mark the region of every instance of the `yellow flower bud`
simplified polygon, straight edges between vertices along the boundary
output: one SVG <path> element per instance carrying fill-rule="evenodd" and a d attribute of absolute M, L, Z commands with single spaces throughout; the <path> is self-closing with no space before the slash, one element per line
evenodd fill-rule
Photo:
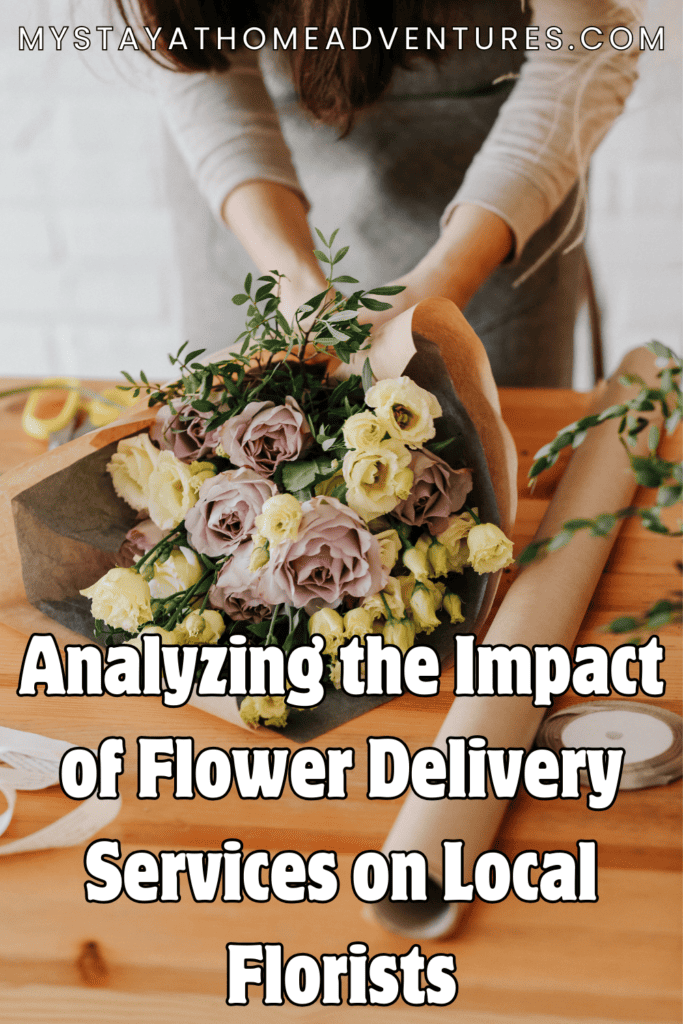
<path fill-rule="evenodd" d="M 403 551 L 402 559 L 405 566 L 419 581 L 428 578 L 430 571 L 430 565 L 424 548 L 412 547 Z"/>
<path fill-rule="evenodd" d="M 410 606 L 417 631 L 430 633 L 440 625 L 440 621 L 436 614 L 434 597 L 426 587 L 419 585 L 415 587 L 410 599 Z"/>
<path fill-rule="evenodd" d="M 356 636 L 362 639 L 369 633 L 372 632 L 374 617 L 369 611 L 361 606 L 352 609 L 344 615 L 344 639 L 350 639 Z"/>
<path fill-rule="evenodd" d="M 451 592 L 447 592 L 444 596 L 443 601 L 443 607 L 449 616 L 451 624 L 457 624 L 465 621 L 465 618 L 462 614 L 461 600 L 459 596 Z"/>
<path fill-rule="evenodd" d="M 260 534 L 256 534 L 253 539 L 254 544 L 249 564 L 249 571 L 256 572 L 266 564 L 269 560 L 269 545 L 265 538 Z"/>
<path fill-rule="evenodd" d="M 383 637 L 385 645 L 392 645 L 397 647 L 405 654 L 412 647 L 415 637 L 415 626 L 408 618 L 400 620 L 393 619 L 388 621 L 383 628 Z"/>
<path fill-rule="evenodd" d="M 513 560 L 512 554 L 513 544 L 495 524 L 485 523 L 473 526 L 467 537 L 467 544 L 469 552 L 468 562 L 478 574 L 491 573 L 508 566 Z"/>
<path fill-rule="evenodd" d="M 262 507 L 261 513 L 256 517 L 255 524 L 259 533 L 273 546 L 292 540 L 297 536 L 302 514 L 301 506 L 298 500 L 291 494 L 278 494 L 266 500 Z"/>
<path fill-rule="evenodd" d="M 246 696 L 240 706 L 240 716 L 246 724 L 255 727 L 261 724 L 261 719 L 266 727 L 282 728 L 286 725 L 289 709 L 285 702 L 285 696 Z"/>
<path fill-rule="evenodd" d="M 191 645 L 214 645 L 225 631 L 225 623 L 221 614 L 215 610 L 208 609 L 203 612 L 193 611 L 182 621 L 181 626 L 187 634 L 187 643 Z"/>
<path fill-rule="evenodd" d="M 173 549 L 167 559 L 162 562 L 156 562 L 153 567 L 153 575 L 149 584 L 151 596 L 156 599 L 163 599 L 190 588 L 198 583 L 204 572 L 202 565 L 195 552 L 187 547 Z"/>
<path fill-rule="evenodd" d="M 131 646 L 135 646 L 142 654 L 142 637 L 146 635 L 156 635 L 160 636 L 162 646 L 175 645 L 183 645 L 187 640 L 187 636 L 185 632 L 181 627 L 177 627 L 172 631 L 168 631 L 159 626 L 147 626 L 138 635 L 127 642 Z"/>
<path fill-rule="evenodd" d="M 472 527 L 476 524 L 476 519 L 467 511 L 458 515 L 449 517 L 448 526 L 445 531 L 438 535 L 439 542 L 445 546 L 451 554 L 454 554 L 461 539 L 466 538 Z"/>
<path fill-rule="evenodd" d="M 323 653 L 329 655 L 335 655 L 338 648 L 344 638 L 344 621 L 341 615 L 335 610 L 328 606 L 313 613 L 308 624 L 309 635 L 320 634 L 325 640 L 325 646 Z"/>
<path fill-rule="evenodd" d="M 380 556 L 383 566 L 390 571 L 395 565 L 402 547 L 399 535 L 395 529 L 388 529 L 374 535 L 380 547 Z"/>

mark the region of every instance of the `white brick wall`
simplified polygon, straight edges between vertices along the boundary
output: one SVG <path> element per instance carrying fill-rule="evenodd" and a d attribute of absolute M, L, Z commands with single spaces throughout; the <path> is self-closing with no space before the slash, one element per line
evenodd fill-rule
<path fill-rule="evenodd" d="M 98 48 L 79 56 L 70 45 L 58 54 L 51 45 L 42 52 L 17 52 L 17 25 L 101 23 L 90 4 L 71 9 L 70 0 L 13 0 L 0 6 L 0 348 L 3 374 L 68 373 L 107 377 L 124 367 L 164 375 L 165 353 L 179 344 L 178 290 L 169 214 L 163 199 L 158 120 L 151 96 L 117 72 Z M 681 330 L 681 59 L 679 0 L 650 0 L 647 25 L 666 24 L 666 51 L 643 55 L 639 83 L 620 122 L 613 129 L 592 164 L 589 237 L 592 264 L 604 312 L 608 369 L 615 365 L 620 351 L 654 337 L 679 347 Z M 577 384 L 588 385 L 586 324 L 579 330 Z"/>

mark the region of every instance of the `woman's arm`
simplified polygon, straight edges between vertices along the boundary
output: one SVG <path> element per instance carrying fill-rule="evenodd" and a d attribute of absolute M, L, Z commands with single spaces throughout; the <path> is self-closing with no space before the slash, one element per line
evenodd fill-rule
<path fill-rule="evenodd" d="M 276 269 L 285 275 L 282 285 L 282 311 L 289 320 L 299 306 L 326 287 L 326 277 L 313 253 L 315 247 L 307 220 L 307 210 L 299 193 L 279 183 L 266 180 L 251 180 L 241 184 L 231 191 L 223 203 L 221 214 L 226 224 L 234 233 L 259 270 L 263 272 Z"/>

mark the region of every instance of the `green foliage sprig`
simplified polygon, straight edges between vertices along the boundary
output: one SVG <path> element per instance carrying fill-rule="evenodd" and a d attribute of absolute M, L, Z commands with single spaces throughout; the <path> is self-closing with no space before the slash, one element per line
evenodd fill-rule
<path fill-rule="evenodd" d="M 670 529 L 661 519 L 662 510 L 681 502 L 683 494 L 683 464 L 660 458 L 657 453 L 661 432 L 657 425 L 650 426 L 647 441 L 647 455 L 635 455 L 632 450 L 639 436 L 648 427 L 648 420 L 642 414 L 660 408 L 664 422 L 664 432 L 670 436 L 681 421 L 683 410 L 681 387 L 681 359 L 661 342 L 653 341 L 646 346 L 656 357 L 662 368 L 658 373 L 659 387 L 651 388 L 639 375 L 629 374 L 620 378 L 620 383 L 639 387 L 638 393 L 627 402 L 612 406 L 600 413 L 586 416 L 561 430 L 552 441 L 537 452 L 528 474 L 532 487 L 540 474 L 555 464 L 561 452 L 568 447 L 576 448 L 584 441 L 591 429 L 608 420 L 618 420 L 618 436 L 627 454 L 634 478 L 640 486 L 657 489 L 655 503 L 645 507 L 630 506 L 613 513 L 603 513 L 591 519 L 576 519 L 565 522 L 555 535 L 529 544 L 517 558 L 518 565 L 524 565 L 566 545 L 577 532 L 586 531 L 594 537 L 607 536 L 621 519 L 637 518 L 649 532 L 670 536 L 681 536 L 683 532 L 680 522 L 677 529 Z M 681 620 L 682 606 L 680 594 L 675 594 L 673 600 L 661 599 L 640 616 L 623 616 L 614 620 L 605 629 L 617 633 L 658 628 Z"/>

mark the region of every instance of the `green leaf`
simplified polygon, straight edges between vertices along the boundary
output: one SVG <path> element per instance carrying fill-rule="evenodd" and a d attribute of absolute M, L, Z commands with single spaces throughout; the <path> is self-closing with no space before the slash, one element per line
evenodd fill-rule
<path fill-rule="evenodd" d="M 317 470 L 315 461 L 301 461 L 299 462 L 285 463 L 282 468 L 283 487 L 288 491 L 298 491 L 311 486 L 315 481 L 317 475 Z"/>
<path fill-rule="evenodd" d="M 363 365 L 361 376 L 362 385 L 364 393 L 367 393 L 373 385 L 373 374 L 369 358 L 366 358 Z"/>
<path fill-rule="evenodd" d="M 640 624 L 637 619 L 631 616 L 621 616 L 611 621 L 605 628 L 607 632 L 616 633 L 621 633 L 633 631 L 638 629 Z"/>
<path fill-rule="evenodd" d="M 518 565 L 525 565 L 531 563 L 539 554 L 545 546 L 543 541 L 530 543 L 517 557 L 516 560 Z"/>
<path fill-rule="evenodd" d="M 270 284 L 265 284 L 258 288 L 255 294 L 254 298 L 257 303 L 261 301 L 271 294 L 272 290 Z"/>
<path fill-rule="evenodd" d="M 661 473 L 658 467 L 646 458 L 640 458 L 634 457 L 632 460 L 632 467 L 637 483 L 641 486 L 648 488 L 655 487 L 659 487 L 662 482 Z"/>
<path fill-rule="evenodd" d="M 348 275 L 341 275 L 332 279 L 332 283 L 358 283 L 358 280 Z"/>
<path fill-rule="evenodd" d="M 383 311 L 392 308 L 391 304 L 382 302 L 363 296 L 358 301 L 366 308 L 372 311 Z"/>
<path fill-rule="evenodd" d="M 405 286 L 393 285 L 388 285 L 369 290 L 366 294 L 375 295 L 395 295 L 405 290 Z"/>
<path fill-rule="evenodd" d="M 547 547 L 547 551 L 550 552 L 557 550 L 565 546 L 572 539 L 573 533 L 569 530 L 563 529 L 548 542 Z"/>
<path fill-rule="evenodd" d="M 547 456 L 543 456 L 532 464 L 528 473 L 528 478 L 533 479 L 546 469 L 550 467 L 554 462 L 554 459 L 550 460 Z"/>
<path fill-rule="evenodd" d="M 245 294 L 238 294 L 232 297 L 232 303 L 238 306 L 245 304 L 249 300 L 249 296 Z"/>
<path fill-rule="evenodd" d="M 615 526 L 617 520 L 615 515 L 611 513 L 602 513 L 595 518 L 591 530 L 592 535 L 598 537 L 607 536 Z"/>
<path fill-rule="evenodd" d="M 341 261 L 345 257 L 349 249 L 349 245 L 343 247 L 334 254 L 331 261 L 332 265 L 334 265 Z M 332 238 L 330 241 L 330 246 L 332 243 Z"/>
<path fill-rule="evenodd" d="M 665 423 L 665 428 L 668 434 L 671 434 L 676 428 L 681 419 L 681 408 L 676 408 L 667 419 Z"/>
<path fill-rule="evenodd" d="M 673 351 L 659 341 L 653 340 L 644 346 L 659 358 L 670 359 L 680 363 L 680 361 Z"/>
<path fill-rule="evenodd" d="M 314 229 L 316 233 L 324 245 L 327 247 L 332 244 L 332 241 L 328 242 L 325 237 L 319 229 L 316 226 Z"/>
<path fill-rule="evenodd" d="M 655 423 L 651 427 L 648 438 L 648 446 L 651 452 L 656 452 L 660 438 L 660 432 L 659 428 Z"/>
<path fill-rule="evenodd" d="M 355 319 L 357 315 L 356 311 L 350 310 L 337 311 L 324 319 L 326 323 L 340 323 Z"/>
<path fill-rule="evenodd" d="M 315 249 L 314 254 L 318 260 L 325 263 L 330 264 L 330 260 L 328 256 L 319 249 Z"/>
<path fill-rule="evenodd" d="M 252 285 L 253 278 L 251 273 L 248 273 L 244 283 L 244 290 L 246 293 L 250 293 Z"/>
<path fill-rule="evenodd" d="M 660 487 L 657 494 L 657 505 L 661 507 L 669 507 L 681 501 L 683 494 L 683 487 L 680 484 Z"/>

